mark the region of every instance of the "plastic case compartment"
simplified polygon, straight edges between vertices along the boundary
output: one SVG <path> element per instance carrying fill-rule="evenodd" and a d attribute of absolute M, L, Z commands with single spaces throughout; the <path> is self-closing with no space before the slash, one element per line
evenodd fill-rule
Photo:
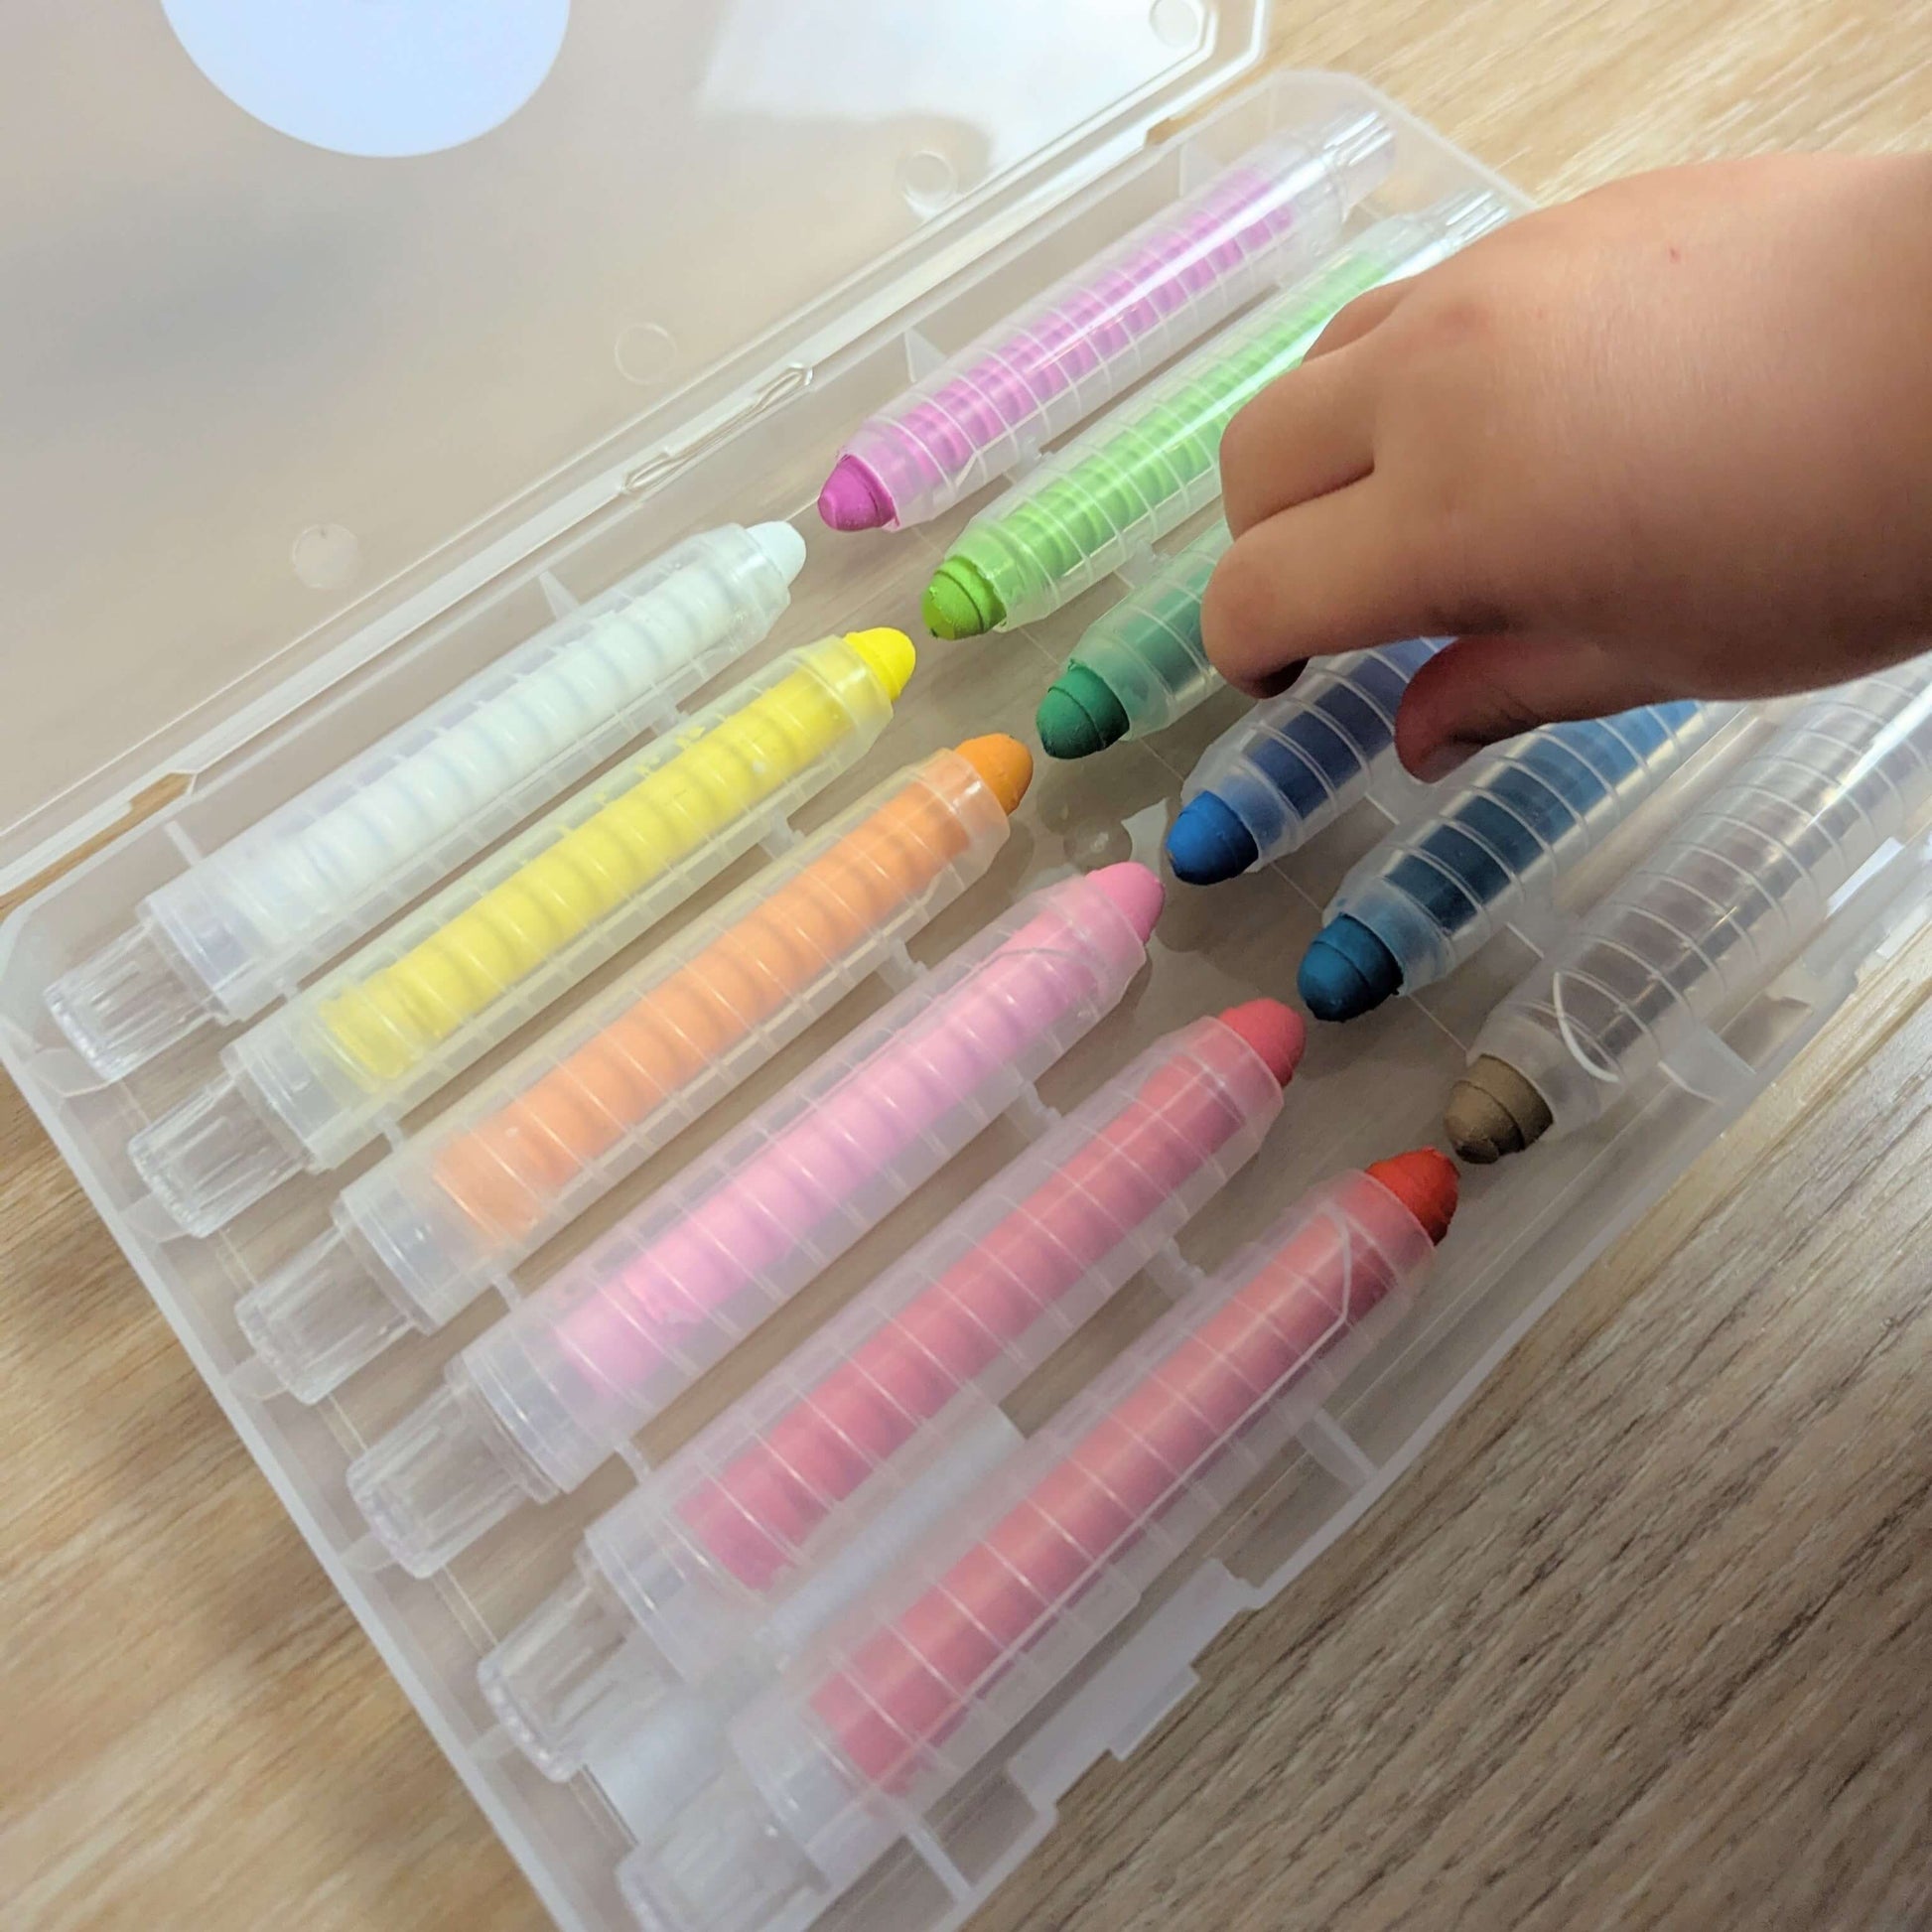
<path fill-rule="evenodd" d="M 1247 90 L 1151 148 L 1146 133 L 1242 66 L 1257 43 L 1257 11 L 1168 0 L 1132 14 L 1146 57 L 1118 61 L 1114 96 L 1072 129 L 1027 127 L 1020 156 L 952 202 L 930 167 L 902 169 L 896 193 L 928 223 L 758 336 L 721 335 L 718 362 L 665 409 L 606 439 L 575 469 L 530 463 L 524 496 L 349 612 L 266 677 L 256 665 L 141 760 L 138 747 L 69 800 L 65 827 L 31 815 L 10 853 L 17 874 L 92 833 L 160 755 L 198 775 L 186 794 L 46 888 L 0 928 L 0 1054 L 347 1600 L 559 1924 L 612 1932 L 630 1923 L 613 1875 L 631 1844 L 588 1778 L 550 1784 L 492 1730 L 476 1664 L 568 1577 L 578 1538 L 634 1480 L 621 1461 L 547 1508 L 520 1512 L 427 1583 L 368 1565 L 369 1541 L 344 1486 L 349 1460 L 436 1388 L 445 1362 L 502 1311 L 493 1292 L 437 1335 L 411 1335 L 316 1408 L 254 1394 L 233 1304 L 324 1228 L 334 1194 L 382 1152 L 288 1184 L 207 1241 L 182 1239 L 141 1195 L 125 1152 L 130 1135 L 208 1077 L 222 1035 L 191 1037 L 117 1086 L 100 1086 L 63 1044 L 42 1001 L 48 982 L 127 923 L 140 897 L 544 621 L 542 571 L 586 600 L 688 532 L 728 520 L 795 519 L 811 547 L 788 614 L 746 665 L 855 623 L 916 626 L 920 588 L 978 500 L 906 533 L 833 537 L 810 508 L 841 436 L 924 367 L 1268 134 L 1375 98 L 1350 79 L 1288 75 Z M 1928 868 L 1919 844 L 1865 870 L 1804 961 L 1676 1070 L 1705 1096 L 1661 1079 L 1592 1129 L 1468 1178 L 1464 1207 L 1420 1307 L 1350 1370 L 1274 1463 L 1158 1584 L 1134 1615 L 821 1921 L 871 1932 L 934 1932 L 960 1923 L 1049 1830 L 1060 1793 L 1103 1751 L 1128 1752 L 1192 1685 L 1191 1661 L 1226 1622 L 1275 1595 L 1394 1480 L 1560 1292 L 1776 1073 L 1850 990 L 1859 965 L 1920 910 Z M 1563 912 L 1528 912 L 1452 979 L 1313 1041 L 1266 1149 L 1179 1245 L 1208 1268 L 1265 1228 L 1278 1204 L 1337 1170 L 1437 1138 L 1441 1108 L 1484 1014 L 1527 968 Z M 1040 1085 L 1050 1106 L 1071 1105 L 1161 1033 L 1283 984 L 1345 867 L 1415 798 L 1397 774 L 1300 854 L 1206 895 L 1176 891 L 1155 939 L 1152 973 Z M 995 869 L 912 944 L 928 962 L 1041 881 L 1133 856 L 1154 864 L 1185 772 L 1240 707 L 1223 693 L 1170 732 L 1073 765 L 1043 766 Z M 896 766 L 972 735 L 1002 729 L 1030 740 L 1034 706 L 1085 627 L 1124 586 L 1116 579 L 1023 634 L 929 646 L 882 744 L 798 815 L 809 833 Z M 1000 1122 L 644 1436 L 659 1458 L 1016 1152 L 1020 1130 Z M 853 994 L 515 1274 L 508 1294 L 540 1281 L 879 1005 L 890 990 L 876 980 Z M 1150 1320 L 1164 1299 L 1145 1282 L 1121 1292 L 1011 1405 L 1031 1425 Z M 1587 897 L 1666 828 L 1763 723 L 1749 719 L 1708 748 L 1565 889 Z M 1400 135 L 1398 169 L 1361 220 L 1493 179 L 1385 102 Z M 567 1014 L 752 872 L 755 853 L 547 1014 Z M 527 1033 L 453 1081 L 420 1121 L 501 1065 Z M 247 634 L 274 634 L 289 606 L 278 592 Z"/>

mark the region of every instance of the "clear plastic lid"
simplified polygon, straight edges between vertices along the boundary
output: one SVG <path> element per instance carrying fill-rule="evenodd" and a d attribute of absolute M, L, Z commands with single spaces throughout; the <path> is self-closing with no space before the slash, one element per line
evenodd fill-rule
<path fill-rule="evenodd" d="M 401 10 L 350 0 L 246 8 L 215 0 L 167 0 L 103 21 L 86 7 L 9 8 L 0 30 L 0 223 L 7 242 L 0 361 L 15 377 L 0 465 L 0 560 L 15 642 L 0 733 L 0 883 L 32 870 L 164 772 L 203 772 L 259 727 L 523 556 L 540 523 L 557 532 L 654 485 L 713 433 L 799 393 L 814 365 L 951 269 L 1041 214 L 1253 60 L 1262 10 L 1250 0 L 1100 0 L 1042 9 L 1032 0 L 852 0 L 833 15 L 786 0 L 536 0 L 510 9 L 475 0 Z M 463 544 L 464 571 L 428 588 Z"/>

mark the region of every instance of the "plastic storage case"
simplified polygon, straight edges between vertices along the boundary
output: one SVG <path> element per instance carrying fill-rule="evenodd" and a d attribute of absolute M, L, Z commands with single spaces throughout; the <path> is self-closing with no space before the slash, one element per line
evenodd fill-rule
<path fill-rule="evenodd" d="M 6 24 L 1 136 L 54 209 L 86 209 L 85 240 L 34 243 L 33 300 L 0 308 L 0 350 L 12 368 L 58 368 L 0 451 L 13 621 L 25 634 L 0 731 L 0 892 L 99 841 L 0 928 L 0 1054 L 343 1593 L 559 1924 L 615 1932 L 630 1923 L 615 1876 L 632 1842 L 590 1784 L 550 1784 L 491 1731 L 476 1664 L 567 1577 L 578 1537 L 633 1480 L 621 1461 L 557 1504 L 517 1516 L 430 1582 L 358 1569 L 348 1461 L 437 1386 L 445 1361 L 501 1311 L 490 1295 L 437 1336 L 412 1336 L 314 1410 L 245 1393 L 234 1301 L 323 1229 L 333 1194 L 362 1167 L 294 1181 L 207 1242 L 174 1238 L 134 1185 L 128 1137 L 208 1077 L 221 1036 L 207 1032 L 106 1089 L 60 1043 L 45 986 L 128 923 L 140 897 L 546 622 L 542 572 L 587 601 L 692 530 L 787 515 L 811 544 L 790 611 L 750 663 L 854 622 L 915 625 L 919 591 L 977 501 L 914 531 L 833 539 L 808 513 L 842 436 L 936 360 L 1269 134 L 1371 97 L 1345 77 L 1287 75 L 1221 99 L 1262 42 L 1258 0 L 1111 0 L 1067 10 L 1014 0 L 934 0 L 908 35 L 897 0 L 855 0 L 830 46 L 817 10 L 770 4 L 666 9 L 578 0 L 556 68 L 514 117 L 466 147 L 397 163 L 327 154 L 250 120 L 183 58 L 158 7 L 104 36 L 83 9 L 31 9 Z M 1425 1304 L 1366 1354 L 1094 1652 L 821 1921 L 865 1932 L 927 1932 L 961 1923 L 1050 1829 L 1058 1795 L 1103 1752 L 1127 1753 L 1190 1687 L 1192 1659 L 1227 1621 L 1275 1596 L 1399 1476 L 1544 1308 L 1773 1076 L 1923 903 L 1923 834 L 1853 881 L 1803 959 L 1728 1027 L 1596 1125 L 1474 1177 Z M 1289 1098 L 1287 1123 L 1182 1244 L 1209 1267 L 1318 1177 L 1432 1137 L 1483 1014 L 1531 963 L 1554 912 L 1523 919 L 1455 977 L 1315 1042 Z M 1407 796 L 1392 782 L 1291 861 L 1170 905 L 1142 988 L 1044 1082 L 1049 1100 L 1085 1092 L 1160 1033 L 1283 983 L 1336 882 Z M 1002 900 L 1065 869 L 1157 855 L 1182 776 L 1239 706 L 1223 693 L 1168 735 L 1041 774 L 998 866 L 913 948 L 934 958 Z M 809 831 L 897 764 L 978 732 L 1028 730 L 1037 697 L 1118 586 L 1100 586 L 1026 634 L 932 648 L 878 749 L 802 815 Z M 838 1265 L 758 1346 L 789 1344 L 1016 1151 L 997 1126 Z M 534 1260 L 544 1274 L 854 1024 L 863 988 Z M 1401 152 L 1373 211 L 1406 209 L 1490 178 L 1392 106 Z M 1680 815 L 1750 726 L 1709 750 L 1571 885 L 1586 897 Z M 1129 1287 L 1050 1369 L 1077 1378 L 1127 1340 L 1154 1299 Z M 660 1458 L 772 1357 L 748 1350 L 653 1428 Z M 131 799 L 172 801 L 118 831 Z"/>
<path fill-rule="evenodd" d="M 1282 1085 L 1251 1047 L 1217 1019 L 1204 1019 L 1149 1048 L 872 1284 L 589 1533 L 584 1553 L 629 1617 L 593 1605 L 582 1632 L 548 1605 L 485 1663 L 483 1685 L 512 1733 L 551 1775 L 578 1768 L 602 1728 L 595 1707 L 624 1702 L 634 1658 L 655 1650 L 658 1662 L 641 1676 L 699 1686 L 716 1671 L 750 1661 L 781 1598 L 822 1587 L 827 1554 L 869 1539 L 893 1498 L 951 1456 L 950 1445 L 1008 1421 L 996 1408 L 1251 1159 L 1282 1109 Z M 585 1716 L 548 1724 L 546 1708 L 581 1705 Z M 600 1655 L 602 1629 L 617 1625 L 620 1640 Z M 627 1641 L 626 1620 L 645 1640 Z"/>
<path fill-rule="evenodd" d="M 642 966 L 583 1004 L 364 1174 L 334 1203 L 331 1229 L 236 1308 L 271 1379 L 307 1401 L 329 1392 L 410 1326 L 429 1333 L 466 1308 L 493 1276 L 516 1266 L 871 974 L 912 977 L 903 942 L 986 872 L 1009 836 L 1008 815 L 968 759 L 945 750 L 894 775 L 651 954 Z"/>
<path fill-rule="evenodd" d="M 1078 875 L 1028 898 L 819 1058 L 812 1067 L 450 1361 L 443 1386 L 349 1467 L 348 1490 L 383 1543 L 413 1574 L 429 1575 L 520 1504 L 575 1489 L 744 1339 L 787 1305 L 1004 1114 L 1038 1117 L 1035 1081 L 1117 1003 L 1146 962 L 1143 936 L 1098 881 Z M 1153 875 L 1125 867 L 1157 893 Z"/>

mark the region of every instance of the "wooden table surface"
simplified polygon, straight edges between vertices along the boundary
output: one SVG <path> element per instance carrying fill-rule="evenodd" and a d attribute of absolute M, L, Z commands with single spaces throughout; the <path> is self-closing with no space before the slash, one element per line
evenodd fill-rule
<path fill-rule="evenodd" d="M 1069 1795 L 1060 1829 L 976 1924 L 1090 1932 L 1178 1927 L 1932 1925 L 1932 936 L 1878 971 L 1794 1070 L 1534 1332 L 1393 1495 L 1275 1605 L 1232 1629 L 1205 1661 L 1202 1688 L 1126 1766 L 1105 1762 Z M 539 1926 L 537 1903 L 361 1636 L 14 1091 L 0 1086 L 0 1912 L 7 1927 Z M 1779 145 L 1905 146 L 1932 136 L 1930 0 L 1279 0 L 1273 60 L 1364 73 L 1531 191 L 1549 198 L 1641 166 Z"/>

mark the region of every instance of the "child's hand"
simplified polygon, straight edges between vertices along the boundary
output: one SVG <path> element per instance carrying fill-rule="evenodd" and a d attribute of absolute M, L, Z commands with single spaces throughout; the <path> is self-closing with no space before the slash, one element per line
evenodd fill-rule
<path fill-rule="evenodd" d="M 1281 688 L 1307 657 L 1429 633 L 1459 636 L 1414 680 L 1399 721 L 1398 751 L 1410 770 L 1435 777 L 1479 746 L 1555 719 L 1604 713 L 1665 697 L 1764 694 L 1839 681 L 1932 644 L 1932 158 L 1801 157 L 1717 165 L 1634 179 L 1515 223 L 1433 271 L 1359 300 L 1338 317 L 1308 361 L 1236 416 L 1220 451 L 1228 520 L 1237 540 L 1213 576 L 1202 611 L 1208 655 L 1231 681 L 1255 693 Z"/>

